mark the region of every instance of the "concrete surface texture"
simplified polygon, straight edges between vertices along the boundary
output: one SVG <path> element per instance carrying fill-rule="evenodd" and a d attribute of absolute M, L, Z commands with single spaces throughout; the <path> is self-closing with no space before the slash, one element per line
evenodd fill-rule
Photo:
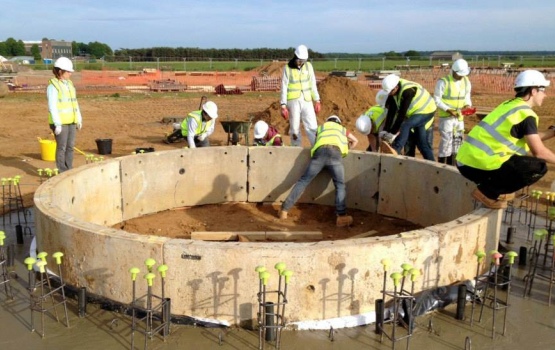
<path fill-rule="evenodd" d="M 555 342 L 555 310 L 548 306 L 549 283 L 543 278 L 536 278 L 530 296 L 523 299 L 524 281 L 532 266 L 528 260 L 519 255 L 514 266 L 507 317 L 500 310 L 495 317 L 496 328 L 492 339 L 492 328 L 494 324 L 493 311 L 486 306 L 481 321 L 477 320 L 480 304 L 476 304 L 473 325 L 469 325 L 473 304 L 466 303 L 463 320 L 456 320 L 456 303 L 416 317 L 414 332 L 407 343 L 407 339 L 396 342 L 396 349 L 470 349 L 477 350 L 525 348 L 532 350 L 550 349 Z M 84 317 L 79 317 L 79 307 L 75 297 L 68 298 L 69 327 L 66 326 L 62 308 L 58 305 L 59 323 L 49 314 L 44 319 L 45 337 L 41 338 L 37 333 L 31 332 L 31 318 L 26 268 L 22 261 L 29 253 L 32 235 L 25 233 L 21 244 L 16 244 L 16 234 L 17 217 L 14 213 L 3 220 L 3 229 L 6 233 L 5 245 L 14 247 L 15 259 L 13 266 L 8 267 L 13 298 L 7 297 L 3 285 L 0 291 L 0 348 L 5 349 L 131 349 L 131 319 L 129 315 L 103 309 L 100 304 L 89 301 Z M 234 327 L 212 328 L 174 324 L 170 328 L 170 334 L 165 341 L 157 335 L 144 346 L 145 336 L 137 332 L 134 337 L 135 349 L 166 349 L 259 349 L 258 331 Z M 375 325 L 370 325 L 343 329 L 331 328 L 309 331 L 295 331 L 287 329 L 281 335 L 281 349 L 370 349 L 375 350 L 392 349 L 392 343 L 385 337 L 380 343 L 380 336 L 374 333 Z M 504 214 L 500 238 L 501 244 L 506 248 L 517 252 L 524 248 L 529 251 L 535 243 L 530 239 L 535 228 L 549 227 L 549 223 L 540 216 L 535 222 L 527 213 L 533 208 L 520 206 L 519 201 L 513 219 Z M 28 222 L 22 224 L 33 232 L 36 228 L 31 211 L 26 209 Z M 506 244 L 508 227 L 513 227 L 512 244 Z M 331 309 L 337 307 L 341 302 L 338 298 L 327 301 Z M 40 315 L 35 313 L 35 327 L 41 327 Z M 267 349 L 274 349 L 275 342 L 264 343 Z M 540 266 L 538 273 L 545 274 L 550 271 Z M 506 295 L 500 290 L 499 297 L 505 301 Z"/>
<path fill-rule="evenodd" d="M 363 152 L 351 152 L 344 162 L 347 176 L 348 207 L 405 219 L 428 227 L 391 237 L 365 238 L 346 241 L 323 241 L 315 243 L 279 243 L 207 242 L 132 234 L 108 227 L 124 220 L 176 207 L 235 201 L 282 201 L 301 173 L 309 157 L 309 150 L 292 147 L 276 149 L 231 146 L 192 150 L 187 149 L 133 155 L 83 166 L 54 177 L 45 183 L 35 192 L 37 243 L 39 251 L 61 251 L 65 254 L 64 273 L 67 283 L 76 287 L 86 287 L 88 292 L 124 304 L 132 299 L 131 267 L 139 267 L 145 273 L 144 260 L 150 258 L 169 267 L 165 283 L 165 294 L 172 299 L 172 313 L 217 323 L 250 326 L 256 318 L 259 278 L 254 268 L 263 265 L 271 272 L 268 288 L 277 288 L 278 279 L 272 266 L 283 261 L 294 274 L 289 290 L 290 300 L 287 306 L 288 322 L 301 325 L 306 321 L 324 321 L 331 318 L 356 318 L 359 324 L 372 322 L 375 300 L 381 296 L 383 269 L 381 262 L 385 257 L 392 260 L 392 269 L 400 269 L 401 264 L 409 263 L 423 273 L 415 286 L 417 291 L 430 289 L 468 279 L 475 275 L 474 253 L 480 249 L 487 251 L 496 248 L 501 224 L 501 211 L 483 209 L 475 210 L 469 194 L 473 187 L 450 167 L 412 158 L 388 156 Z M 300 202 L 334 205 L 334 188 L 328 177 L 319 176 L 301 197 Z M 138 284 L 138 293 L 145 293 L 147 283 L 141 278 Z M 156 278 L 153 288 L 154 293 L 161 294 L 161 280 Z M 341 300 L 332 310 L 322 301 Z M 265 171 L 271 163 L 284 171 Z M 393 176 L 401 172 L 419 175 L 407 177 Z"/>

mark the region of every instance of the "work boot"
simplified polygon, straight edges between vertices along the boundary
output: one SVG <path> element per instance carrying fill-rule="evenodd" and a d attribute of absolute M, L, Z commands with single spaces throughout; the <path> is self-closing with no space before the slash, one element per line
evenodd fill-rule
<path fill-rule="evenodd" d="M 284 220 L 287 219 L 288 215 L 288 212 L 282 209 L 282 210 L 279 211 L 279 218 L 280 220 Z"/>
<path fill-rule="evenodd" d="M 380 145 L 380 149 L 381 153 L 389 154 L 398 155 L 397 151 L 388 143 L 384 141 L 381 141 Z"/>
<path fill-rule="evenodd" d="M 341 215 L 343 216 L 338 216 L 336 220 L 336 226 L 338 227 L 342 227 L 349 226 L 353 223 L 353 219 L 352 216 L 346 215 Z"/>
<path fill-rule="evenodd" d="M 483 204 L 488 208 L 495 209 L 502 209 L 507 208 L 507 201 L 503 200 L 497 200 L 491 199 L 487 197 L 477 188 L 472 192 L 472 197 Z"/>

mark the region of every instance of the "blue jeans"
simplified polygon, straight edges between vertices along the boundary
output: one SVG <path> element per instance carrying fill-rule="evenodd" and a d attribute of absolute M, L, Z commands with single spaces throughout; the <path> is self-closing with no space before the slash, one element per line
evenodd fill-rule
<path fill-rule="evenodd" d="M 425 159 L 435 161 L 433 151 L 427 141 L 426 124 L 434 115 L 436 111 L 426 114 L 416 114 L 409 117 L 401 124 L 399 134 L 395 139 L 392 145 L 399 155 L 407 142 L 412 128 L 415 135 L 416 145 Z"/>
<path fill-rule="evenodd" d="M 415 132 L 411 132 L 409 136 L 408 140 L 404 148 L 404 155 L 406 156 L 415 157 L 416 151 L 416 137 L 414 133 Z M 430 127 L 430 128 L 426 130 L 426 139 L 428 143 L 429 147 L 433 149 L 433 127 Z"/>
<path fill-rule="evenodd" d="M 345 215 L 346 211 L 346 206 L 345 202 L 346 192 L 344 169 L 340 148 L 323 146 L 318 148 L 315 152 L 305 172 L 295 185 L 282 205 L 282 210 L 287 211 L 293 206 L 313 179 L 326 167 L 331 176 L 335 187 L 335 199 L 336 213 L 338 216 Z"/>

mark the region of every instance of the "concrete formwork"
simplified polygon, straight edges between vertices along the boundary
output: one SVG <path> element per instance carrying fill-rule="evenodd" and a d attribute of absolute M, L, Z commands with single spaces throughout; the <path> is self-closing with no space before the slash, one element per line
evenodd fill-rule
<path fill-rule="evenodd" d="M 479 249 L 496 249 L 501 222 L 501 211 L 484 209 L 474 210 L 470 195 L 473 186 L 452 167 L 426 161 L 357 151 L 350 153 L 344 160 L 347 185 L 348 207 L 408 220 L 428 227 L 394 236 L 310 243 L 207 242 L 132 234 L 108 227 L 124 220 L 177 207 L 236 201 L 261 202 L 278 202 L 283 200 L 304 170 L 309 160 L 309 150 L 295 147 L 242 147 L 232 146 L 147 153 L 124 157 L 83 166 L 57 176 L 46 182 L 35 193 L 38 250 L 50 252 L 61 251 L 65 254 L 64 277 L 69 284 L 121 303 L 129 303 L 132 298 L 132 285 L 128 269 L 137 265 L 145 273 L 144 260 L 150 257 L 169 266 L 165 288 L 166 296 L 172 298 L 172 313 L 233 324 L 250 324 L 258 309 L 256 296 L 259 280 L 254 267 L 264 264 L 272 274 L 268 289 L 277 289 L 277 274 L 272 266 L 282 261 L 295 273 L 288 292 L 287 318 L 291 322 L 361 315 L 373 311 L 375 299 L 380 298 L 383 278 L 382 258 L 392 259 L 392 271 L 399 271 L 401 263 L 410 263 L 424 274 L 415 285 L 417 291 L 449 284 L 474 277 L 477 262 L 473 255 Z M 301 197 L 300 202 L 334 205 L 334 187 L 328 175 L 320 174 Z M 137 293 L 146 292 L 146 283 L 140 280 Z M 153 292 L 160 294 L 160 283 L 156 280 Z"/>

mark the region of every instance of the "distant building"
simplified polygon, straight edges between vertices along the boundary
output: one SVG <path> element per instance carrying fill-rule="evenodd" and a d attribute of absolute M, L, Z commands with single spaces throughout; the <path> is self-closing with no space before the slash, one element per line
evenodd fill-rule
<path fill-rule="evenodd" d="M 43 59 L 51 59 L 55 60 L 60 57 L 65 57 L 72 58 L 72 42 L 51 40 L 43 40 L 41 43 L 41 56 Z"/>
<path fill-rule="evenodd" d="M 25 49 L 26 54 L 31 54 L 31 49 L 33 45 L 37 45 L 39 48 L 39 52 L 41 51 L 42 41 L 23 41 L 23 42 Z"/>
<path fill-rule="evenodd" d="M 439 51 L 437 52 L 433 52 L 430 56 L 431 60 L 448 61 L 454 61 L 458 59 L 463 57 L 463 55 L 458 52 Z"/>
<path fill-rule="evenodd" d="M 35 61 L 33 56 L 15 56 L 9 59 L 10 62 L 15 62 L 21 64 L 35 64 Z"/>
<path fill-rule="evenodd" d="M 30 54 L 32 46 L 37 44 L 43 61 L 46 59 L 55 60 L 60 57 L 65 57 L 72 58 L 72 42 L 52 40 L 44 40 L 40 41 L 23 41 L 25 48 L 27 54 Z"/>

